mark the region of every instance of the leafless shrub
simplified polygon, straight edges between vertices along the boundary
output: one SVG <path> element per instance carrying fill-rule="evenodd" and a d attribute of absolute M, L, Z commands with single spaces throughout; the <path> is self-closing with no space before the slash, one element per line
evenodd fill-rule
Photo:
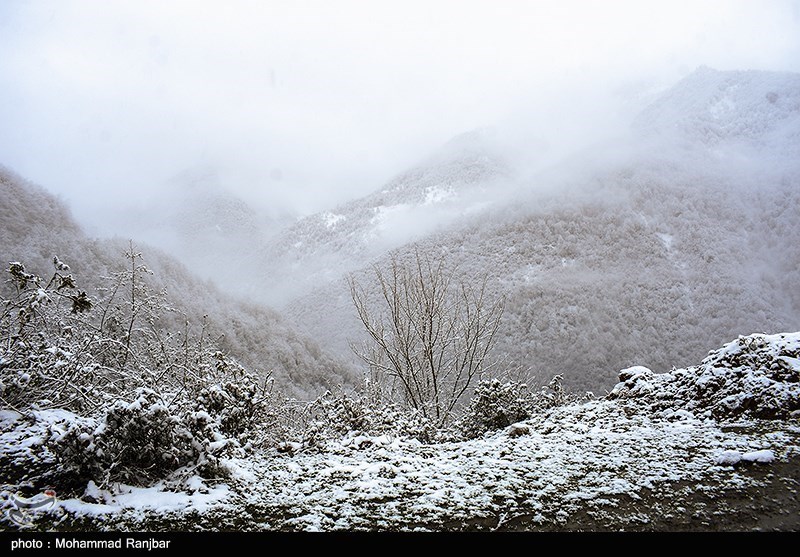
<path fill-rule="evenodd" d="M 457 275 L 456 269 L 448 268 L 443 259 L 436 260 L 417 251 L 411 265 L 404 265 L 393 256 L 386 271 L 375 265 L 374 274 L 380 293 L 378 304 L 371 304 L 365 289 L 351 276 L 349 281 L 352 300 L 371 342 L 362 349 L 353 348 L 368 365 L 372 374 L 391 389 L 396 389 L 402 401 L 440 427 L 448 423 L 455 408 L 474 381 L 491 367 L 488 357 L 494 343 L 503 311 L 503 300 L 490 300 L 486 276 L 473 282 Z"/>

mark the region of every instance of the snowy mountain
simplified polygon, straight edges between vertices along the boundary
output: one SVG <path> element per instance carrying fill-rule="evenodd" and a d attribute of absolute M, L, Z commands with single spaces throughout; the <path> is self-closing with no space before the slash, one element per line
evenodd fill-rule
<path fill-rule="evenodd" d="M 272 239 L 261 255 L 271 281 L 272 303 L 279 304 L 332 280 L 341 279 L 344 273 L 362 266 L 387 251 L 427 236 L 487 207 L 501 198 L 510 181 L 512 170 L 508 163 L 498 154 L 491 130 L 479 130 L 454 138 L 432 157 L 394 178 L 374 193 L 331 209 L 305 217 Z"/>
<path fill-rule="evenodd" d="M 703 66 L 674 86 L 640 114 L 634 125 L 648 135 L 675 136 L 690 145 L 698 144 L 712 148 L 723 147 L 730 149 L 738 147 L 765 148 L 783 156 L 796 156 L 800 150 L 800 130 L 797 123 L 800 112 L 800 74 L 759 71 L 719 71 Z"/>
<path fill-rule="evenodd" d="M 281 212 L 273 213 L 257 210 L 226 187 L 216 169 L 209 166 L 198 166 L 187 169 L 168 180 L 154 196 L 149 198 L 139 207 L 128 207 L 115 217 L 119 231 L 175 255 L 197 275 L 241 292 L 247 292 L 261 272 L 255 256 L 268 239 L 294 220 L 290 215 Z"/>
<path fill-rule="evenodd" d="M 418 245 L 458 266 L 464 276 L 476 278 L 488 273 L 492 291 L 508 302 L 497 347 L 507 367 L 545 382 L 556 372 L 564 375 L 569 387 L 601 391 L 611 387 L 613 371 L 638 361 L 658 370 L 696 360 L 705 348 L 740 332 L 798 328 L 800 321 L 800 249 L 795 241 L 800 225 L 800 75 L 765 72 L 723 72 L 701 67 L 656 99 L 633 122 L 633 140 L 596 146 L 530 177 L 523 177 L 492 130 L 482 130 L 459 136 L 434 155 L 367 196 L 302 219 L 272 237 L 264 217 L 224 189 L 214 172 L 203 168 L 177 177 L 166 211 L 151 210 L 141 226 L 163 240 L 194 271 L 247 297 L 282 305 L 293 324 L 341 357 L 352 357 L 348 344 L 362 335 L 344 278 L 351 271 L 367 286 L 371 280 L 371 264 L 384 264 L 390 250 L 407 259 Z M 44 228 L 28 240 L 48 263 L 52 244 L 68 250 L 69 242 L 44 233 L 50 218 L 76 226 L 56 214 L 30 223 L 19 222 L 10 214 L 2 231 L 11 242 L 21 229 Z"/>
<path fill-rule="evenodd" d="M 633 144 L 606 146 L 613 156 L 579 152 L 564 163 L 527 180 L 527 189 L 508 203 L 482 211 L 418 241 L 418 245 L 457 265 L 466 278 L 489 274 L 492 291 L 507 300 L 496 352 L 508 368 L 525 370 L 541 382 L 561 373 L 570 387 L 602 392 L 613 385 L 612 371 L 640 362 L 658 370 L 689 363 L 703 355 L 705 348 L 744 331 L 794 330 L 800 326 L 800 249 L 795 239 L 800 231 L 800 161 L 788 140 L 800 134 L 800 111 L 795 100 L 800 94 L 800 75 L 757 72 L 723 72 L 701 69 L 686 78 L 640 114 L 635 127 Z M 322 288 L 291 305 L 289 311 L 306 331 L 346 355 L 349 341 L 362 338 L 346 285 L 340 282 Z M 363 284 L 375 282 L 370 270 L 366 267 L 355 274 Z M 413 245 L 398 249 L 399 258 L 411 258 Z M 673 125 L 672 115 L 681 115 L 674 120 L 680 136 L 663 131 Z"/>

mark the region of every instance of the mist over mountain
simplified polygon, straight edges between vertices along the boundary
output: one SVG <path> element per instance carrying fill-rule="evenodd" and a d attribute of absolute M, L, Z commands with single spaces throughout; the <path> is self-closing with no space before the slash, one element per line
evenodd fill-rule
<path fill-rule="evenodd" d="M 225 270 L 209 261 L 205 263 L 215 281 L 199 279 L 195 271 L 158 248 L 148 246 L 135 239 L 133 249 L 143 253 L 144 264 L 153 274 L 145 278 L 154 292 L 165 289 L 173 311 L 168 312 L 162 325 L 165 330 L 182 330 L 186 326 L 198 332 L 207 318 L 208 338 L 218 339 L 219 346 L 249 368 L 262 373 L 271 372 L 277 383 L 287 392 L 303 398 L 316 395 L 321 391 L 357 381 L 349 367 L 328 355 L 316 342 L 297 333 L 289 323 L 274 310 L 235 298 L 232 287 L 225 288 Z M 76 280 L 92 297 L 96 297 L 105 277 L 125 268 L 129 264 L 124 255 L 129 248 L 129 241 L 123 238 L 99 239 L 88 237 L 74 220 L 65 204 L 41 188 L 0 167 L 0 253 L 7 266 L 10 261 L 22 262 L 28 271 L 48 278 L 52 273 L 54 255 L 68 263 Z M 198 213 L 190 212 L 178 225 L 186 227 L 187 239 L 193 231 L 197 241 L 208 241 L 216 231 L 219 239 L 239 235 L 253 228 L 239 216 L 254 214 L 247 207 L 234 202 L 230 204 L 231 213 L 219 212 L 219 201 L 199 194 L 196 199 L 197 207 L 206 202 L 213 204 L 214 214 L 194 223 L 190 219 L 198 219 Z M 4 279 L 1 287 L 4 296 L 11 296 L 12 288 Z M 221 224 L 226 222 L 240 229 L 220 230 Z M 202 261 L 202 253 L 196 253 L 197 261 Z M 217 219 L 220 215 L 229 217 L 227 221 Z"/>
<path fill-rule="evenodd" d="M 761 156 L 796 156 L 799 141 L 797 120 L 800 109 L 800 77 L 796 73 L 755 71 L 720 71 L 703 66 L 673 87 L 639 114 L 633 125 L 646 136 L 653 135 L 684 142 L 686 148 L 699 144 L 711 148 L 711 154 L 722 155 L 714 149 L 752 148 Z"/>
<path fill-rule="evenodd" d="M 268 286 L 259 294 L 272 304 L 280 305 L 326 282 L 340 278 L 344 273 L 357 269 L 390 250 L 427 236 L 484 209 L 504 196 L 504 192 L 513 182 L 512 169 L 493 143 L 493 130 L 478 130 L 454 138 L 428 159 L 396 177 L 371 194 L 325 211 L 301 219 L 273 238 L 260 253 Z"/>
<path fill-rule="evenodd" d="M 115 224 L 109 227 L 117 234 L 138 239 L 176 256 L 198 277 L 214 280 L 216 284 L 240 295 L 244 294 L 262 282 L 260 276 L 262 268 L 258 263 L 257 255 L 265 242 L 296 219 L 288 211 L 253 206 L 228 188 L 213 165 L 198 165 L 187 169 L 171 178 L 155 193 L 141 199 L 133 198 L 130 203 L 109 210 Z"/>
<path fill-rule="evenodd" d="M 448 227 L 395 250 L 398 257 L 408 259 L 419 246 L 448 260 L 467 278 L 488 274 L 493 292 L 507 299 L 496 354 L 510 368 L 522 368 L 544 383 L 554 374 L 562 374 L 572 387 L 602 392 L 612 386 L 615 371 L 638 362 L 660 371 L 700 358 L 707 347 L 741 333 L 797 328 L 800 324 L 800 249 L 794 239 L 800 229 L 800 75 L 765 72 L 722 72 L 702 67 L 662 95 L 636 118 L 633 141 L 599 146 L 590 152 L 581 152 L 531 178 L 519 180 L 516 196 L 452 223 Z M 346 355 L 349 341 L 361 338 L 345 280 L 339 279 L 292 303 L 288 311 L 309 333 Z M 367 265 L 354 275 L 365 285 L 375 281 Z"/>
<path fill-rule="evenodd" d="M 141 201 L 119 223 L 129 236 L 177 256 L 187 270 L 155 249 L 149 265 L 174 270 L 181 282 L 170 290 L 190 289 L 197 298 L 233 295 L 248 302 L 220 302 L 239 335 L 278 339 L 282 349 L 249 352 L 253 339 L 242 345 L 228 339 L 238 356 L 261 367 L 264 358 L 302 383 L 324 384 L 329 363 L 323 349 L 355 365 L 350 344 L 364 339 L 345 280 L 350 273 L 369 288 L 374 282 L 371 265 L 385 266 L 390 253 L 404 261 L 420 248 L 444 260 L 470 281 L 488 274 L 491 293 L 507 301 L 495 354 L 506 369 L 544 383 L 554 374 L 562 374 L 571 387 L 601 392 L 612 385 L 616 370 L 638 363 L 661 370 L 695 361 L 706 349 L 740 333 L 793 329 L 800 325 L 800 249 L 794 241 L 800 221 L 800 75 L 759 71 L 719 71 L 703 66 L 666 91 L 640 112 L 626 135 L 580 150 L 543 169 L 538 161 L 547 160 L 546 143 L 517 145 L 495 128 L 484 128 L 456 136 L 439 150 L 365 196 L 300 219 L 249 204 L 225 186 L 213 166 L 196 167 L 173 177 L 164 192 Z M 61 202 L 7 173 L 4 179 L 4 252 L 23 251 L 35 265 L 47 265 L 55 249 L 63 259 L 72 256 L 94 276 L 111 266 L 108 242 L 86 239 Z M 287 322 L 261 303 L 281 309 L 286 319 L 315 341 L 295 336 Z M 334 371 L 333 383 L 354 381 L 351 371 Z M 201 283 L 187 277 L 189 272 L 207 280 Z"/>

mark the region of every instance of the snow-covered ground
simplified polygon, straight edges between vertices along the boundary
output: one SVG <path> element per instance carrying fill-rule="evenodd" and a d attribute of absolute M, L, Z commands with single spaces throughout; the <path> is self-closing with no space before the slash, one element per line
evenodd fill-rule
<path fill-rule="evenodd" d="M 615 401 L 593 401 L 564 407 L 536 419 L 479 440 L 433 445 L 389 437 L 347 437 L 319 452 L 282 454 L 272 450 L 256 457 L 227 460 L 233 478 L 215 485 L 193 476 L 177 487 L 165 481 L 146 489 L 120 485 L 105 491 L 90 483 L 83 497 L 60 500 L 43 522 L 54 519 L 87 524 L 94 528 L 159 528 L 160 524 L 192 529 L 196 523 L 222 529 L 379 530 L 462 527 L 493 528 L 523 516 L 532 527 L 555 528 L 576 513 L 590 511 L 600 518 L 617 514 L 620 498 L 636 500 L 671 483 L 689 483 L 700 490 L 708 488 L 746 490 L 759 483 L 737 466 L 751 461 L 768 467 L 773 460 L 788 460 L 800 456 L 800 427 L 782 422 L 738 422 L 734 429 L 680 410 L 657 417 L 645 412 L 631 412 Z M 655 518 L 637 513 L 633 518 L 645 524 Z"/>
<path fill-rule="evenodd" d="M 777 459 L 788 459 L 800 450 L 797 432 L 754 428 L 748 434 L 725 432 L 715 421 L 699 419 L 684 411 L 657 418 L 644 413 L 628 413 L 622 405 L 609 401 L 594 401 L 565 407 L 516 428 L 474 441 L 428 446 L 396 439 L 378 438 L 369 443 L 336 444 L 323 454 L 303 454 L 280 458 L 266 457 L 259 463 L 238 461 L 234 463 L 254 474 L 251 479 L 258 488 L 241 496 L 260 510 L 260 528 L 335 529 L 398 529 L 485 521 L 485 525 L 496 526 L 519 515 L 529 516 L 532 524 L 549 527 L 588 507 L 598 512 L 615 507 L 620 496 L 636 499 L 667 482 L 692 482 L 698 485 L 711 481 L 746 490 L 748 480 L 720 458 L 734 451 L 749 455 L 768 450 Z"/>
<path fill-rule="evenodd" d="M 773 419 L 754 418 L 760 407 L 755 403 L 722 417 L 714 410 L 737 390 L 757 388 L 758 393 L 777 393 L 790 407 L 800 366 L 795 354 L 800 344 L 800 333 L 743 337 L 710 354 L 701 366 L 657 375 L 642 367 L 623 370 L 620 383 L 610 397 L 556 407 L 529 420 L 475 440 L 429 444 L 389 435 L 372 437 L 354 432 L 319 447 L 281 453 L 273 448 L 224 461 L 231 477 L 215 482 L 189 476 L 145 488 L 117 485 L 103 490 L 91 482 L 81 498 L 60 499 L 53 508 L 34 517 L 33 527 L 76 527 L 93 529 L 360 530 L 559 528 L 571 529 L 603 524 L 610 528 L 663 528 L 664 519 L 679 525 L 699 515 L 691 500 L 696 496 L 708 501 L 734 493 L 763 492 L 776 466 L 795 466 L 800 456 L 800 428 L 796 408 Z M 31 457 L 39 440 L 30 423 L 11 411 L 2 413 L 3 466 L 11 459 Z M 11 495 L 19 486 L 5 484 L 0 495 L 7 510 L 13 507 Z M 40 416 L 40 422 L 52 424 L 64 416 L 57 413 Z M 698 390 L 696 385 L 708 385 L 710 377 L 717 377 L 715 390 Z M 651 507 L 653 499 L 669 503 L 669 512 Z M 696 526 L 713 528 L 713 512 Z M 16 527 L 3 512 L 4 528 Z M 779 390 L 770 381 L 784 384 Z"/>

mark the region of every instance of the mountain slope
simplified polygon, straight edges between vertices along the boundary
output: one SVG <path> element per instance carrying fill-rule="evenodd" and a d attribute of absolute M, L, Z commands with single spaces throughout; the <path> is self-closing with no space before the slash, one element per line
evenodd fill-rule
<path fill-rule="evenodd" d="M 398 176 L 373 193 L 330 210 L 303 218 L 277 236 L 267 245 L 262 254 L 272 295 L 271 303 L 283 303 L 364 264 L 389 250 L 424 237 L 492 204 L 510 180 L 512 169 L 492 145 L 492 133 L 486 129 L 455 137 L 434 155 L 416 167 Z"/>
<path fill-rule="evenodd" d="M 272 370 L 279 385 L 298 396 L 314 396 L 328 388 L 351 382 L 352 375 L 347 366 L 326 355 L 315 342 L 299 334 L 277 313 L 261 306 L 236 300 L 207 281 L 198 280 L 178 261 L 156 249 L 135 245 L 136 249 L 144 252 L 144 262 L 153 273 L 150 286 L 157 291 L 166 288 L 170 303 L 178 310 L 167 315 L 166 327 L 183 329 L 185 316 L 193 327 L 200 327 L 204 316 L 208 315 L 208 333 L 212 338 L 224 335 L 220 340 L 220 346 L 250 368 L 264 372 Z M 49 277 L 54 254 L 70 264 L 77 282 L 93 295 L 93 288 L 100 286 L 101 278 L 124 268 L 128 242 L 120 239 L 102 240 L 88 238 L 74 221 L 66 207 L 43 189 L 28 183 L 9 171 L 0 169 L 0 253 L 5 265 L 10 261 L 22 261 L 30 271 Z"/>
<path fill-rule="evenodd" d="M 704 349 L 742 332 L 800 328 L 800 249 L 795 239 L 800 233 L 800 158 L 788 155 L 786 138 L 800 137 L 800 112 L 792 101 L 781 105 L 780 113 L 764 90 L 775 92 L 779 99 L 795 99 L 800 88 L 797 75 L 702 71 L 695 72 L 644 111 L 637 122 L 634 146 L 615 146 L 612 151 L 625 153 L 606 159 L 594 152 L 574 155 L 567 163 L 536 176 L 512 203 L 484 211 L 416 244 L 458 266 L 465 278 L 489 274 L 491 290 L 508 300 L 496 352 L 508 368 L 523 368 L 543 383 L 558 372 L 570 387 L 602 392 L 614 383 L 609 371 L 640 362 L 659 370 L 688 363 L 702 356 Z M 292 304 L 288 310 L 308 332 L 346 355 L 348 340 L 363 338 L 343 279 Z M 721 128 L 727 133 L 707 133 L 716 110 L 713 100 L 697 101 L 696 91 L 721 84 L 736 93 L 734 105 L 742 108 L 741 118 L 727 112 Z M 671 113 L 682 114 L 680 137 L 661 131 Z M 362 283 L 375 282 L 367 268 L 355 273 Z M 398 249 L 397 257 L 411 259 L 413 245 Z M 751 121 L 753 111 L 771 116 Z"/>
<path fill-rule="evenodd" d="M 719 71 L 706 67 L 701 67 L 665 93 L 638 116 L 634 126 L 648 134 L 675 135 L 690 144 L 699 144 L 710 147 L 725 146 L 729 148 L 745 146 L 768 149 L 782 156 L 796 156 L 800 141 L 797 120 L 800 109 L 800 74 L 759 71 Z"/>

